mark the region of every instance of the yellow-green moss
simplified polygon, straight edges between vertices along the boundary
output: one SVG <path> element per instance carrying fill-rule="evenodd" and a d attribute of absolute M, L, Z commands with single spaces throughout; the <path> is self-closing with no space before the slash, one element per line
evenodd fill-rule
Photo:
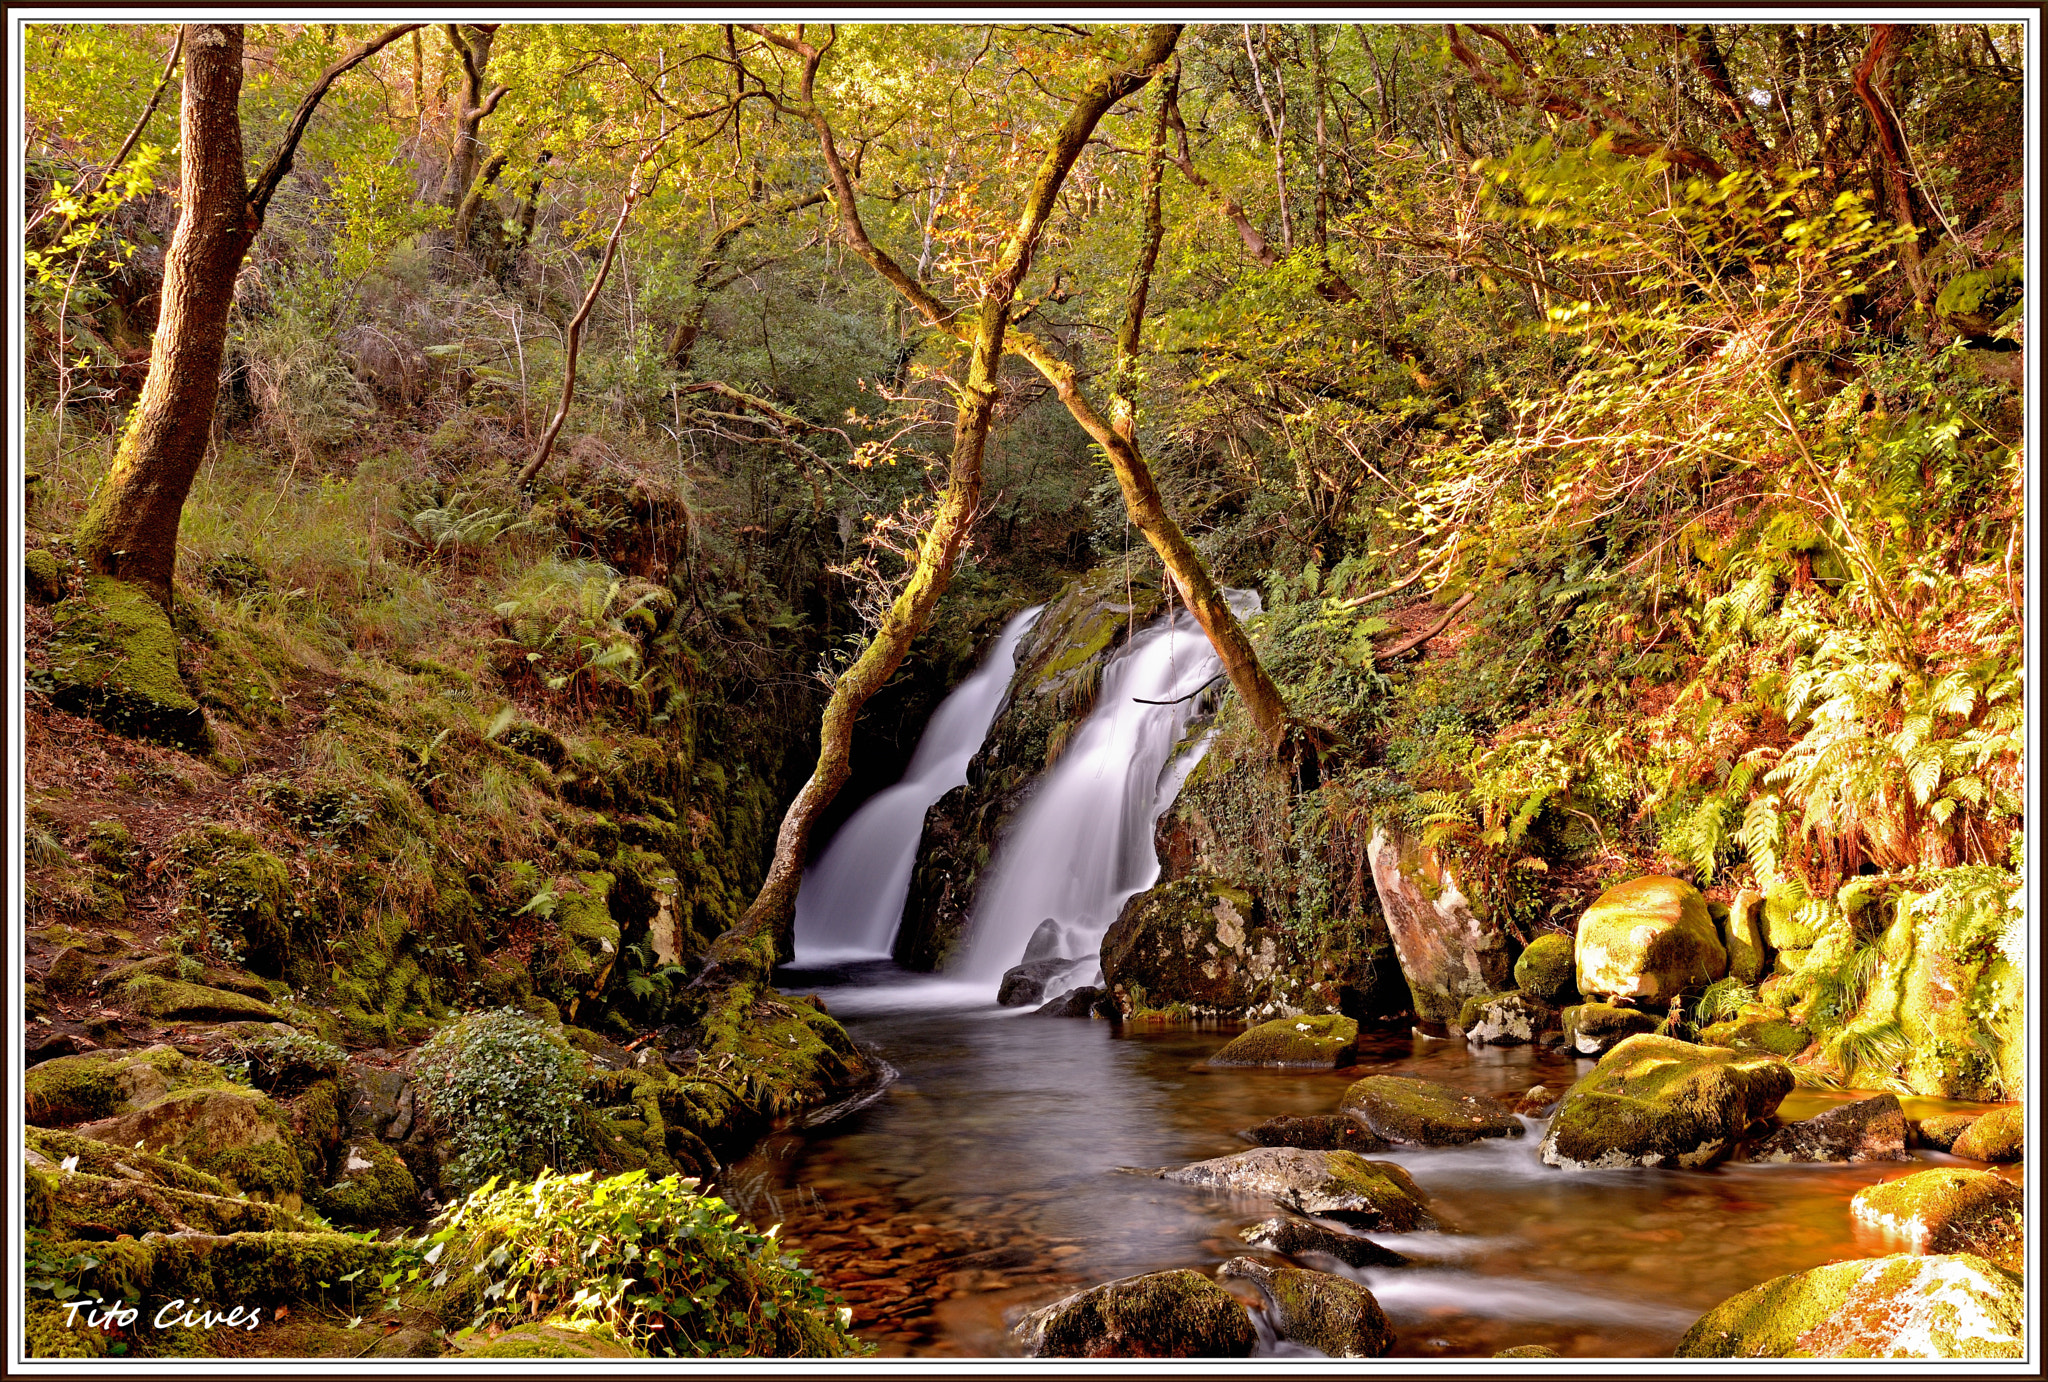
<path fill-rule="evenodd" d="M 1925 1360 L 1949 1358 L 2016 1358 L 2024 1355 L 2025 1292 L 2019 1277 L 1977 1257 L 1968 1254 L 1937 1257 L 1901 1256 L 1847 1261 L 1773 1279 L 1722 1302 L 1693 1325 L 1675 1350 L 1679 1358 L 1888 1358 Z"/>
<path fill-rule="evenodd" d="M 185 687 L 177 661 L 177 638 L 163 609 L 142 589 L 105 576 L 87 576 L 79 593 L 55 606 L 55 629 L 48 645 L 50 688 L 53 702 L 61 709 L 87 714 L 118 733 L 202 752 L 212 747 L 212 735 L 200 706 Z"/>

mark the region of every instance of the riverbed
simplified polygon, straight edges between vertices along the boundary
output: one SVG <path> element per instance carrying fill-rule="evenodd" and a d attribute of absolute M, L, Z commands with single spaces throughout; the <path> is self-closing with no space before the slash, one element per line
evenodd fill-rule
<path fill-rule="evenodd" d="M 1203 1063 L 1238 1027 L 1159 1026 L 1034 1017 L 992 1006 L 985 986 L 952 985 L 878 964 L 782 975 L 785 992 L 816 992 L 856 1039 L 884 1059 L 896 1077 L 864 1106 L 819 1126 L 786 1128 L 729 1171 L 720 1188 L 748 1216 L 773 1224 L 855 1308 L 855 1328 L 885 1356 L 1013 1356 L 1008 1327 L 1027 1309 L 1112 1278 L 1182 1266 L 1208 1271 L 1246 1250 L 1236 1233 L 1277 1212 L 1269 1202 L 1162 1182 L 1141 1172 L 1246 1149 L 1236 1131 L 1277 1115 L 1332 1113 L 1349 1082 L 1374 1072 L 1417 1075 L 1512 1103 L 1538 1083 L 1559 1094 L 1594 1062 L 1528 1047 L 1473 1048 L 1391 1027 L 1363 1034 L 1359 1065 L 1331 1073 L 1207 1068 Z M 1537 1160 L 1542 1121 L 1524 1118 L 1525 1136 L 1458 1147 L 1374 1154 L 1405 1166 L 1428 1195 L 1442 1231 L 1372 1237 L 1416 1260 L 1402 1269 L 1345 1270 L 1373 1290 L 1396 1331 L 1395 1357 L 1487 1357 L 1511 1345 L 1544 1344 L 1567 1356 L 1666 1357 L 1701 1312 L 1767 1278 L 1836 1260 L 1904 1249 L 1850 1222 L 1848 1200 L 1862 1186 L 1956 1158 L 1920 1151 L 1919 1161 L 1835 1166 L 1724 1165 L 1697 1171 L 1562 1172 Z M 1839 1096 L 1796 1090 L 1780 1113 L 1806 1118 Z M 1907 1100 L 1909 1117 L 1967 1105 Z"/>

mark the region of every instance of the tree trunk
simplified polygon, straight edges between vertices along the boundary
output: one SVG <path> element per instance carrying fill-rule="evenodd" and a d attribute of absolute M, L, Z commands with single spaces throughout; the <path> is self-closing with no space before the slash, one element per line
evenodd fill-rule
<path fill-rule="evenodd" d="M 1145 209 L 1145 235 L 1127 292 L 1124 317 L 1116 343 L 1110 390 L 1110 425 L 1131 444 L 1136 446 L 1136 363 L 1149 293 L 1149 285 L 1163 237 L 1162 178 L 1168 113 L 1177 91 L 1178 73 L 1170 70 L 1161 85 L 1143 176 L 1141 196 Z"/>
<path fill-rule="evenodd" d="M 1867 114 L 1877 141 L 1872 171 L 1884 204 L 1894 220 L 1915 233 L 1900 245 L 1900 259 L 1918 301 L 1924 303 L 1929 293 L 1921 265 L 1922 257 L 1938 239 L 1926 199 L 1912 178 L 1906 138 L 1890 99 L 1893 70 L 1908 36 L 1904 25 L 1881 24 L 1874 26 L 1867 50 L 1851 77 L 1852 88 Z"/>
<path fill-rule="evenodd" d="M 181 100 L 180 217 L 166 256 L 160 308 L 148 374 L 108 474 L 77 535 L 79 554 L 97 571 L 138 585 L 169 609 L 180 514 L 210 436 L 227 325 L 238 268 L 257 228 L 248 213 L 238 101 L 242 82 L 243 31 L 241 25 L 186 25 L 183 41 L 185 75 Z"/>
<path fill-rule="evenodd" d="M 464 85 L 458 97 L 451 128 L 447 170 L 441 191 L 440 204 L 452 214 L 450 244 L 455 250 L 467 250 L 469 221 L 475 207 L 468 201 L 481 156 L 480 125 L 509 90 L 504 85 L 486 92 L 486 74 L 498 24 L 444 25 L 444 29 L 464 68 Z"/>
<path fill-rule="evenodd" d="M 814 79 L 824 50 L 753 24 L 746 28 L 804 59 L 801 107 L 789 107 L 816 128 L 844 229 L 852 247 L 926 319 L 969 347 L 966 377 L 957 394 L 958 412 L 946 488 L 909 580 L 859 659 L 837 680 L 823 716 L 820 751 L 814 771 L 785 814 L 767 877 L 742 920 L 713 943 L 700 983 L 709 985 L 728 975 L 761 974 L 793 953 L 794 906 L 812 830 L 849 775 L 852 729 L 866 701 L 892 677 L 950 581 L 980 500 L 984 447 L 995 409 L 997 380 L 1012 304 L 1068 172 L 1105 112 L 1148 80 L 1171 55 L 1182 25 L 1153 25 L 1137 57 L 1097 79 L 1080 97 L 1040 164 L 1016 226 L 1003 244 L 968 326 L 965 309 L 950 309 L 868 237 L 829 123 L 813 99 Z"/>

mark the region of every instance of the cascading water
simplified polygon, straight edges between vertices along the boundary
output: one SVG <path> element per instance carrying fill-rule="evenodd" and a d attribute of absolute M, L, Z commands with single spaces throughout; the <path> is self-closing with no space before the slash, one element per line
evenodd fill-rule
<path fill-rule="evenodd" d="M 981 666 L 948 696 L 932 715 L 901 781 L 870 798 L 842 825 L 820 857 L 807 870 L 795 904 L 795 952 L 798 965 L 827 965 L 888 957 L 901 919 L 926 812 L 948 791 L 965 783 L 968 763 L 983 742 L 1013 673 L 1016 646 L 1044 608 L 1038 605 L 1011 619 Z"/>
<path fill-rule="evenodd" d="M 1160 874 L 1153 829 L 1200 758 L 1206 740 L 1168 762 L 1197 712 L 1198 692 L 1219 675 L 1221 663 L 1194 618 L 1184 613 L 1142 631 L 1104 670 L 1096 708 L 1074 732 L 1050 771 L 1038 782 L 999 848 L 975 904 L 972 938 L 959 977 L 993 987 L 1019 961 L 1043 962 L 1044 999 L 1093 976 L 1091 958 L 1126 900 L 1153 885 Z M 1226 595 L 1239 618 L 1259 610 L 1257 593 L 1233 590 Z"/>

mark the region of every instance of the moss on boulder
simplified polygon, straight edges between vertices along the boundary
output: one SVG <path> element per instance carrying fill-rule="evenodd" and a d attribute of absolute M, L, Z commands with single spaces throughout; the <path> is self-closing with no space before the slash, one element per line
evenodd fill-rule
<path fill-rule="evenodd" d="M 1974 1121 L 1953 1142 L 1950 1149 L 1957 1156 L 1989 1163 L 2015 1162 L 2023 1159 L 2025 1150 L 2025 1119 L 2023 1105 L 2012 1105 L 1985 1113 Z"/>
<path fill-rule="evenodd" d="M 150 974 L 137 974 L 118 989 L 122 999 L 139 1012 L 166 1021 L 284 1021 L 284 1015 L 268 1003 L 242 993 Z"/>
<path fill-rule="evenodd" d="M 1761 929 L 1764 942 L 1774 952 L 1809 950 L 1820 937 L 1820 929 L 1810 921 L 1801 917 L 1800 910 L 1807 900 L 1803 890 L 1780 885 L 1765 895 L 1761 903 Z M 1788 970 L 1796 967 L 1796 963 L 1787 965 Z"/>
<path fill-rule="evenodd" d="M 1424 1197 L 1404 1168 L 1390 1162 L 1373 1162 L 1353 1152 L 1267 1147 L 1163 1170 L 1155 1174 L 1173 1182 L 1266 1197 L 1302 1214 L 1325 1216 L 1366 1227 L 1404 1231 L 1435 1226 Z"/>
<path fill-rule="evenodd" d="M 1658 1018 L 1630 1007 L 1597 1002 L 1589 1002 L 1564 1008 L 1560 1016 L 1567 1050 L 1582 1055 L 1603 1055 L 1631 1036 L 1653 1032 L 1658 1025 Z"/>
<path fill-rule="evenodd" d="M 118 1115 L 150 1103 L 177 1088 L 227 1083 L 224 1075 L 216 1068 L 185 1056 L 165 1044 L 139 1050 L 94 1051 L 55 1058 L 33 1067 L 22 1077 L 28 1121 L 47 1127 L 59 1127 Z"/>
<path fill-rule="evenodd" d="M 1278 1336 L 1335 1358 L 1369 1358 L 1383 1356 L 1391 1350 L 1395 1336 L 1375 1297 L 1365 1287 L 1334 1274 L 1297 1268 L 1270 1266 L 1255 1259 L 1240 1257 L 1225 1263 L 1218 1273 L 1221 1278 L 1250 1281 L 1266 1299 L 1266 1315 Z"/>
<path fill-rule="evenodd" d="M 2011 1271 L 2024 1272 L 2023 1193 L 2019 1186 L 1993 1173 L 1941 1166 L 1868 1187 L 1858 1192 L 1851 1201 L 1851 1215 L 1860 1223 L 1897 1235 L 1917 1254 L 1973 1253 Z"/>
<path fill-rule="evenodd" d="M 1521 1136 L 1525 1129 L 1509 1108 L 1485 1096 L 1467 1093 L 1452 1086 L 1406 1076 L 1376 1075 L 1357 1080 L 1344 1093 L 1339 1110 L 1356 1118 L 1375 1134 L 1394 1144 L 1417 1146 L 1452 1146 L 1485 1138 Z"/>
<path fill-rule="evenodd" d="M 1701 1044 L 1741 1050 L 1761 1051 L 1787 1058 L 1797 1055 L 1811 1043 L 1811 1036 L 1807 1029 L 1792 1021 L 1782 1012 L 1760 1006 L 1744 1010 L 1735 1017 L 1711 1024 L 1698 1033 Z"/>
<path fill-rule="evenodd" d="M 103 576 L 86 576 L 81 591 L 55 606 L 55 627 L 48 646 L 51 701 L 60 709 L 89 715 L 117 733 L 199 752 L 209 751 L 214 740 L 201 708 L 184 684 L 177 660 L 177 637 L 163 608 L 138 587 Z"/>
<path fill-rule="evenodd" d="M 1356 1055 L 1358 1028 L 1356 1020 L 1339 1015 L 1306 1016 L 1268 1021 L 1237 1036 L 1207 1061 L 1210 1066 L 1258 1066 L 1313 1069 L 1334 1069 L 1350 1062 Z"/>
<path fill-rule="evenodd" d="M 2025 1291 L 2020 1277 L 1972 1254 L 1939 1256 L 1901 1255 L 1836 1263 L 1776 1278 L 1720 1303 L 1693 1325 L 1676 1348 L 1678 1358 L 1831 1358 L 1929 1360 L 1956 1358 L 2019 1358 L 2025 1355 Z"/>
<path fill-rule="evenodd" d="M 1282 1116 L 1273 1118 L 1240 1132 L 1239 1136 L 1259 1146 L 1287 1146 L 1315 1150 L 1347 1150 L 1361 1153 L 1385 1151 L 1389 1144 L 1351 1116 L 1340 1114 L 1301 1116 Z"/>
<path fill-rule="evenodd" d="M 1196 1271 L 1176 1270 L 1120 1279 L 1071 1295 L 1026 1315 L 1012 1331 L 1026 1356 L 1103 1358 L 1248 1357 L 1256 1344 L 1256 1335 L 1243 1306 L 1233 1295 Z"/>
<path fill-rule="evenodd" d="M 1558 1004 L 1574 994 L 1576 981 L 1573 937 L 1559 932 L 1545 932 L 1532 940 L 1514 964 L 1513 977 L 1516 988 L 1550 1004 Z"/>
<path fill-rule="evenodd" d="M 44 1170 L 52 1170 L 68 1158 L 76 1157 L 76 1169 L 87 1174 L 127 1179 L 207 1195 L 223 1195 L 228 1193 L 218 1178 L 172 1158 L 161 1157 L 136 1148 L 120 1148 L 78 1133 L 30 1127 L 24 1129 L 25 1153 L 34 1167 L 38 1156 L 51 1163 Z"/>
<path fill-rule="evenodd" d="M 1203 873 L 1159 885 L 1130 899 L 1103 937 L 1100 953 L 1106 988 L 1129 998 L 1133 1007 L 1143 1006 L 1139 994 L 1156 1004 L 1180 1002 L 1226 1011 L 1242 1011 L 1268 999 L 1284 967 L 1278 935 L 1262 923 L 1249 892 L 1229 880 Z"/>
<path fill-rule="evenodd" d="M 180 1160 L 218 1178 L 229 1193 L 245 1193 L 297 1209 L 306 1182 L 297 1140 L 284 1113 L 271 1100 L 256 1091 L 229 1085 L 172 1092 L 130 1112 L 79 1127 L 80 1135 L 125 1147 L 139 1146 L 159 1156 Z"/>
<path fill-rule="evenodd" d="M 1468 1041 L 1482 1045 L 1527 1045 L 1559 1025 L 1558 1011 L 1536 995 L 1518 990 L 1485 998 L 1469 998 L 1459 1014 L 1458 1026 Z"/>
<path fill-rule="evenodd" d="M 1692 885 L 1671 877 L 1649 876 L 1616 885 L 1601 895 L 1581 918 L 1576 933 L 1574 954 L 1578 989 L 1585 995 L 1663 1001 L 1685 990 L 1700 988 L 1727 973 L 1727 957 L 1704 897 Z"/>
<path fill-rule="evenodd" d="M 1957 1139 L 1982 1115 L 1969 1113 L 1933 1114 L 1920 1120 L 1912 1126 L 1917 1144 L 1941 1151 L 1950 1151 Z"/>
<path fill-rule="evenodd" d="M 56 1175 L 49 1211 L 35 1226 L 63 1239 L 111 1239 L 124 1235 L 138 1238 L 150 1232 L 222 1234 L 298 1230 L 306 1227 L 297 1215 L 271 1203 L 178 1189 L 119 1174 L 107 1176 L 75 1171 Z"/>
<path fill-rule="evenodd" d="M 626 1359 L 646 1356 L 628 1345 L 602 1334 L 552 1322 L 524 1325 L 490 1335 L 474 1335 L 457 1345 L 460 1357 L 474 1359 Z"/>
<path fill-rule="evenodd" d="M 363 1227 L 382 1227 L 413 1222 L 422 1217 L 418 1187 L 412 1172 L 394 1149 L 373 1137 L 349 1141 L 339 1152 L 333 1183 L 313 1189 L 310 1199 L 323 1215 L 336 1222 Z"/>
<path fill-rule="evenodd" d="M 1728 975 L 1747 984 L 1756 984 L 1769 969 L 1769 951 L 1764 938 L 1762 922 L 1763 895 L 1752 888 L 1739 891 L 1728 907 L 1726 916 L 1722 923 L 1724 944 L 1728 959 Z"/>
<path fill-rule="evenodd" d="M 28 602 L 39 605 L 53 605 L 64 597 L 65 589 L 64 573 L 60 564 L 53 554 L 43 549 L 30 549 L 24 555 L 24 571 L 23 590 Z"/>
<path fill-rule="evenodd" d="M 1700 1166 L 1719 1158 L 1750 1125 L 1770 1115 L 1795 1083 L 1789 1067 L 1774 1057 L 1695 1045 L 1667 1037 L 1647 1034 L 1630 1037 L 1608 1053 L 1590 1073 L 1573 1085 L 1562 1101 L 1538 1150 L 1544 1162 L 1569 1169 L 1644 1166 Z"/>
<path fill-rule="evenodd" d="M 255 972 L 275 979 L 284 975 L 292 956 L 294 911 L 290 874 L 283 860 L 263 848 L 253 835 L 213 825 L 179 840 L 180 851 L 194 865 L 187 891 L 187 903 L 242 942 L 243 961 Z"/>

